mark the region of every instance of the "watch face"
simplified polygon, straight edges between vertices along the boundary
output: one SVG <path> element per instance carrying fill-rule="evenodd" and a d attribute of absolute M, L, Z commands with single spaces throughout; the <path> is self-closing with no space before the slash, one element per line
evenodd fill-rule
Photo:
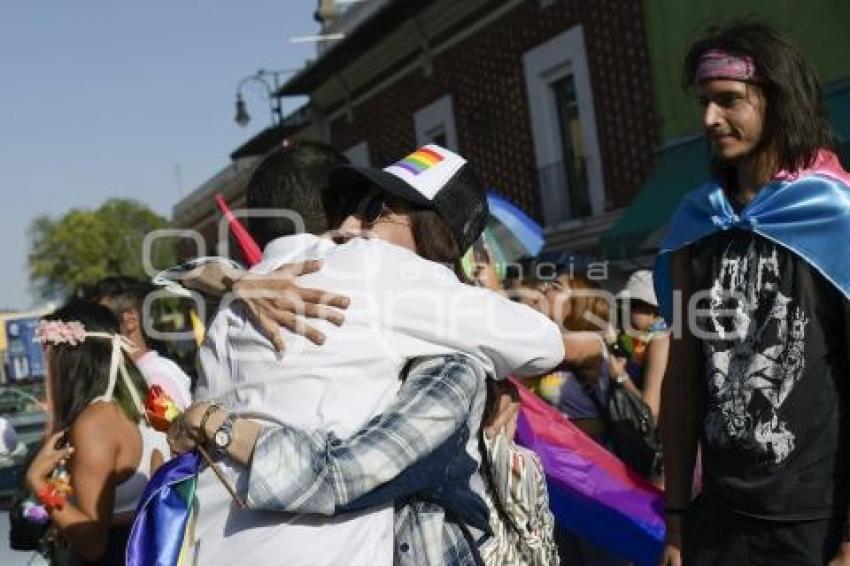
<path fill-rule="evenodd" d="M 213 440 L 216 446 L 220 448 L 224 448 L 228 446 L 230 441 L 230 436 L 227 432 L 222 430 L 218 430 L 215 434 Z"/>

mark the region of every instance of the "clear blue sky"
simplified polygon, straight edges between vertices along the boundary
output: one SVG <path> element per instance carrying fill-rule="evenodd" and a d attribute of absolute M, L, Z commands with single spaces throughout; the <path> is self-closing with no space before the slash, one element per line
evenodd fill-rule
<path fill-rule="evenodd" d="M 83 1 L 37 0 L 0 3 L 0 212 L 0 307 L 26 308 L 33 304 L 26 266 L 28 224 L 39 214 L 58 216 L 75 207 L 95 208 L 109 197 L 134 197 L 170 219 L 171 206 L 182 198 L 174 168 L 180 166 L 184 195 L 228 163 L 228 153 L 268 124 L 268 104 L 257 87 L 247 86 L 244 94 L 253 120 L 244 130 L 233 122 L 235 88 L 240 79 L 260 69 L 296 68 L 316 52 L 313 43 L 290 44 L 289 37 L 316 33 L 318 25 L 313 19 L 316 0 L 253 0 L 246 2 L 201 0 Z M 285 111 L 295 108 L 296 102 L 285 104 Z"/>

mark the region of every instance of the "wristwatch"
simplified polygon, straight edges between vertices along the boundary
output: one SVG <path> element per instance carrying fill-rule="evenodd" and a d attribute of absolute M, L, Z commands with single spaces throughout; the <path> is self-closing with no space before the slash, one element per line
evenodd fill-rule
<path fill-rule="evenodd" d="M 234 424 L 236 417 L 233 413 L 229 413 L 225 419 L 213 435 L 212 442 L 214 452 L 220 457 L 227 455 L 227 451 L 232 442 L 234 434 Z"/>

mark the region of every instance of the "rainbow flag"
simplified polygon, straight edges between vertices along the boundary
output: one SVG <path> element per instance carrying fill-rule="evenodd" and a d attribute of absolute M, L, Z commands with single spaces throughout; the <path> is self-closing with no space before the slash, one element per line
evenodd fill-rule
<path fill-rule="evenodd" d="M 414 175 L 418 175 L 442 161 L 444 157 L 438 153 L 428 148 L 421 148 L 396 163 L 393 166 L 402 168 Z"/>
<path fill-rule="evenodd" d="M 126 557 L 126 566 L 181 566 L 189 564 L 195 508 L 195 488 L 202 461 L 197 452 L 191 451 L 176 457 L 163 464 L 155 473 L 145 488 L 138 507 L 127 546 Z"/>
<path fill-rule="evenodd" d="M 551 510 L 560 526 L 596 544 L 640 565 L 656 565 L 663 547 L 665 532 L 662 493 L 643 478 L 630 470 L 613 455 L 584 434 L 559 412 L 519 383 L 514 381 L 519 389 L 521 404 L 516 437 L 518 443 L 536 452 L 542 463 L 546 474 Z"/>

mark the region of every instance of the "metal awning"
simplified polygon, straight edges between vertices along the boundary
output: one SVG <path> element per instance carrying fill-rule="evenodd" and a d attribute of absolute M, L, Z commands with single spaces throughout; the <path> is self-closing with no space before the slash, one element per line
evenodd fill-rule
<path fill-rule="evenodd" d="M 709 149 L 705 137 L 701 135 L 665 147 L 658 154 L 655 167 L 635 198 L 620 218 L 600 239 L 600 245 L 608 259 L 623 259 L 638 255 L 643 255 L 653 250 L 651 240 L 660 240 L 659 235 L 674 212 L 682 196 L 705 180 L 709 173 Z"/>
<path fill-rule="evenodd" d="M 434 0 L 392 0 L 355 28 L 343 39 L 337 42 L 314 62 L 307 66 L 287 81 L 274 95 L 279 96 L 290 96 L 310 93 L 328 78 L 354 61 L 369 49 L 375 46 L 402 23 L 420 12 L 434 2 Z"/>

